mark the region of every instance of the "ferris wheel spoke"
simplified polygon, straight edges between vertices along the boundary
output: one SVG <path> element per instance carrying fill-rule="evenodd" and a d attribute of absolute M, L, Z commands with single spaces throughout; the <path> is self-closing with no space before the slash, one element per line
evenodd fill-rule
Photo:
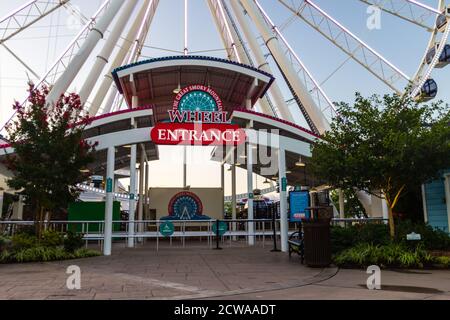
<path fill-rule="evenodd" d="M 357 0 L 369 5 L 375 6 L 388 13 L 409 22 L 417 25 L 430 31 L 434 30 L 434 17 L 438 14 L 440 14 L 439 10 L 433 8 L 421 3 L 417 1 L 405 0 Z"/>
<path fill-rule="evenodd" d="M 80 31 L 74 39 L 57 59 L 51 67 L 41 79 L 38 82 L 34 87 L 38 87 L 44 84 L 53 84 L 61 74 L 62 75 L 70 62 L 76 54 L 81 46 L 81 44 L 87 37 L 89 33 L 95 25 L 97 20 L 104 12 L 108 6 L 111 0 L 106 0 L 96 12 L 89 21 Z M 3 131 L 7 124 L 9 124 L 14 118 L 17 112 L 14 112 L 7 122 L 4 124 L 0 130 L 0 132 Z M 26 103 L 27 99 L 24 99 L 22 105 Z"/>
<path fill-rule="evenodd" d="M 69 2 L 71 0 L 58 0 L 60 1 L 52 0 L 45 1 L 39 0 L 32 0 L 10 13 L 6 16 L 0 19 L 0 44 L 10 39 L 29 27 Z"/>
<path fill-rule="evenodd" d="M 266 21 L 271 27 L 274 33 L 274 35 L 280 38 L 280 43 L 284 49 L 286 56 L 291 63 L 299 78 L 305 86 L 311 97 L 321 112 L 329 122 L 338 115 L 334 105 L 330 99 L 326 94 L 302 61 L 290 45 L 285 37 L 263 9 L 259 3 L 255 0 L 256 5 L 257 5 Z M 307 112 L 303 108 L 302 103 L 298 103 L 309 125 L 313 127 L 314 125 L 308 118 Z M 297 98 L 294 93 L 294 99 L 298 99 Z"/>
<path fill-rule="evenodd" d="M 284 6 L 326 38 L 337 47 L 343 51 L 354 60 L 392 89 L 398 93 L 404 92 L 404 88 L 409 84 L 410 78 L 398 68 L 360 39 L 335 19 L 310 0 L 292 0 L 290 4 L 283 0 L 277 0 Z M 294 3 L 298 4 L 295 7 Z"/>

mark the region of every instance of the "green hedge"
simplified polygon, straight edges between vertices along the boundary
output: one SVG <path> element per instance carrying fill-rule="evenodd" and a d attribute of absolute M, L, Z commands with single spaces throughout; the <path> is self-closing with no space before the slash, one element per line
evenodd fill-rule
<path fill-rule="evenodd" d="M 82 258 L 99 256 L 101 254 L 97 251 L 85 249 L 79 249 L 72 253 L 68 252 L 61 247 L 48 247 L 38 246 L 36 247 L 24 249 L 17 251 L 10 252 L 6 250 L 0 255 L 0 263 L 9 263 L 36 262 L 43 262 L 59 260 L 65 260 Z"/>
<path fill-rule="evenodd" d="M 35 236 L 29 233 L 22 233 L 14 235 L 11 239 L 5 238 L 0 238 L 0 263 L 31 262 L 39 262 L 74 259 L 98 256 L 101 254 L 95 250 L 82 249 L 84 242 L 81 235 L 77 235 L 70 232 L 66 235 L 53 231 L 45 231 L 40 240 Z"/>
<path fill-rule="evenodd" d="M 390 239 L 388 226 L 384 224 L 363 224 L 347 227 L 342 227 L 336 226 L 331 228 L 331 232 L 332 252 L 336 254 L 346 249 L 353 247 L 358 244 L 370 244 L 376 246 L 388 245 L 393 242 Z M 440 250 L 445 251 L 450 250 L 450 236 L 446 233 L 442 231 L 433 229 L 431 226 L 423 224 L 414 224 L 408 221 L 404 221 L 397 224 L 396 229 L 396 236 L 393 243 L 400 244 L 411 249 L 415 249 L 419 243 L 425 250 Z M 413 232 L 421 234 L 422 241 L 406 241 L 406 235 Z"/>
<path fill-rule="evenodd" d="M 439 267 L 450 268 L 450 257 L 432 257 L 426 250 L 419 246 L 413 250 L 410 249 L 401 244 L 392 243 L 392 244 L 385 245 L 359 244 L 351 248 L 345 250 L 337 254 L 334 258 L 336 265 L 343 267 L 366 267 L 370 265 L 377 265 L 381 267 L 423 268 L 426 267 Z"/>

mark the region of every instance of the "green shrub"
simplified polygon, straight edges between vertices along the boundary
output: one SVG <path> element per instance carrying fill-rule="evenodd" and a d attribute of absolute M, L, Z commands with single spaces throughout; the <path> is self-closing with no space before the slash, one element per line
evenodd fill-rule
<path fill-rule="evenodd" d="M 439 257 L 435 257 L 433 260 L 434 263 L 442 266 L 446 268 L 450 268 L 450 257 L 445 256 L 441 256 Z"/>
<path fill-rule="evenodd" d="M 385 245 L 390 243 L 389 228 L 386 224 L 382 223 L 384 224 L 365 223 L 367 224 L 358 225 L 356 226 L 357 232 L 357 241 L 360 243 L 368 243 L 374 245 Z"/>
<path fill-rule="evenodd" d="M 36 237 L 27 233 L 21 233 L 14 235 L 12 238 L 12 247 L 14 251 L 19 251 L 25 249 L 36 247 L 36 246 L 38 242 Z"/>
<path fill-rule="evenodd" d="M 45 247 L 57 247 L 62 245 L 63 243 L 63 238 L 60 233 L 59 233 L 55 231 L 48 230 L 44 231 L 42 236 L 41 245 Z"/>
<path fill-rule="evenodd" d="M 450 250 L 450 237 L 445 231 L 437 230 L 428 225 L 422 224 L 415 224 L 410 221 L 403 221 L 397 224 L 396 236 L 395 240 L 408 246 L 413 247 L 416 245 L 416 241 L 408 241 L 406 238 L 407 234 L 414 232 L 421 235 L 422 240 L 420 241 L 426 249 L 431 250 Z"/>
<path fill-rule="evenodd" d="M 3 237 L 0 236 L 0 253 L 5 250 L 9 248 L 11 245 L 11 240 L 9 238 Z"/>
<path fill-rule="evenodd" d="M 346 227 L 335 226 L 331 228 L 331 234 L 332 252 L 335 254 L 339 252 L 352 247 L 358 244 L 370 244 L 374 246 L 381 245 L 385 245 L 390 243 L 389 230 L 387 225 L 383 224 L 377 224 L 367 223 L 369 224 L 364 224 Z"/>
<path fill-rule="evenodd" d="M 420 246 L 413 250 L 410 249 L 401 244 L 394 243 L 387 245 L 379 245 L 367 244 L 362 243 L 341 252 L 334 258 L 334 262 L 339 266 L 356 267 L 366 267 L 370 265 L 377 265 L 387 267 L 398 267 L 411 268 L 416 267 L 421 268 L 432 265 L 437 260 L 430 255 Z M 447 261 L 445 259 L 441 259 L 442 265 L 446 266 Z"/>
<path fill-rule="evenodd" d="M 10 262 L 17 262 L 21 263 L 28 262 L 43 262 L 59 260 L 77 259 L 82 258 L 93 257 L 98 256 L 101 254 L 97 251 L 85 249 L 79 249 L 72 253 L 66 251 L 61 247 L 47 247 L 39 246 L 33 248 L 23 249 L 18 251 L 14 253 L 10 253 L 6 251 L 1 254 L 0 258 L 0 262 L 5 263 Z"/>
<path fill-rule="evenodd" d="M 72 253 L 73 253 L 77 250 L 83 247 L 84 243 L 83 239 L 83 235 L 78 235 L 70 231 L 69 231 L 64 239 L 64 248 L 67 252 Z"/>
<path fill-rule="evenodd" d="M 100 256 L 101 254 L 100 252 L 93 250 L 82 248 L 84 249 L 79 249 L 74 252 L 74 258 L 84 258 Z"/>
<path fill-rule="evenodd" d="M 336 226 L 331 228 L 330 236 L 331 236 L 332 251 L 334 254 L 349 248 L 355 244 L 355 240 L 357 237 L 357 232 L 356 228 L 352 227 L 347 227 L 347 228 Z"/>

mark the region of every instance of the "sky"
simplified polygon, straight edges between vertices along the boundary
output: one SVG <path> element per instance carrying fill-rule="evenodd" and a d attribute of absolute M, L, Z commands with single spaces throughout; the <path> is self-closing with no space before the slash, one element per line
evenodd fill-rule
<path fill-rule="evenodd" d="M 319 83 L 323 84 L 323 88 L 332 101 L 352 102 L 355 92 L 360 92 L 364 95 L 391 93 L 391 89 L 355 62 L 351 60 L 340 50 L 302 21 L 293 18 L 291 13 L 276 0 L 260 0 L 261 4 L 280 28 L 295 51 Z M 430 36 L 426 30 L 385 13 L 381 15 L 381 28 L 374 30 L 367 29 L 367 6 L 357 0 L 315 0 L 314 2 L 358 36 L 410 77 L 414 74 L 425 51 Z M 39 76 L 43 75 L 79 31 L 80 22 L 63 9 L 57 11 L 5 43 L 12 50 Z M 182 54 L 183 47 L 184 7 L 184 0 L 161 0 L 143 50 L 141 59 Z M 225 52 L 205 0 L 189 0 L 188 29 L 188 46 L 191 54 L 208 55 L 225 58 Z M 15 99 L 22 101 L 26 96 L 26 84 L 28 76 L 37 83 L 37 79 L 0 45 L 0 125 L 4 124 L 12 113 L 11 105 Z M 157 187 L 180 186 L 182 182 L 182 160 L 176 148 L 164 147 L 160 149 L 161 160 L 150 164 L 150 186 Z M 194 187 L 218 187 L 220 183 L 220 167 L 215 163 L 208 161 L 210 149 L 206 148 L 201 149 L 189 149 L 188 157 L 191 161 L 188 171 L 188 184 Z M 450 75 L 447 69 L 438 69 L 432 74 L 439 87 L 438 99 L 450 102 Z M 86 17 L 91 17 L 104 0 L 71 0 L 72 5 L 77 7 Z M 70 89 L 75 92 L 81 88 L 83 81 L 104 41 L 100 41 L 90 58 L 79 73 Z M 0 18 L 12 11 L 28 0 L 0 0 Z M 238 168 L 238 192 L 245 192 L 245 171 Z M 290 106 L 299 124 L 304 122 L 297 108 Z M 285 85 L 279 81 L 286 100 L 290 99 L 291 95 Z M 227 171 L 226 180 L 226 194 L 230 194 L 230 177 Z M 436 7 L 438 0 L 420 0 L 425 4 Z M 272 63 L 273 75 L 280 80 L 280 75 Z M 262 184 L 261 176 L 258 180 L 258 187 L 263 188 L 267 186 Z M 194 156 L 200 161 L 193 161 Z"/>

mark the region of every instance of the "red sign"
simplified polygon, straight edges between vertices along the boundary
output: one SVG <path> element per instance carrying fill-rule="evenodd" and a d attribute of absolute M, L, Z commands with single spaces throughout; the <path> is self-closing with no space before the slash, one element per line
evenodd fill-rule
<path fill-rule="evenodd" d="M 236 146 L 245 143 L 246 137 L 245 131 L 236 125 L 226 124 L 213 124 L 191 123 L 158 123 L 151 131 L 151 139 L 155 144 L 164 145 L 200 145 L 204 146 L 225 145 L 229 145 Z"/>

